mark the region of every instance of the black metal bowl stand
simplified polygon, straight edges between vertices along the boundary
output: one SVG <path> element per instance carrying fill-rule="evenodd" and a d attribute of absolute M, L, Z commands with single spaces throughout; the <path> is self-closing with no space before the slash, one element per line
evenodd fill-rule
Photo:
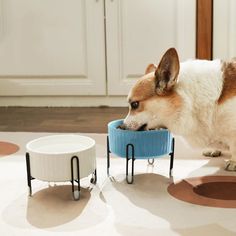
<path fill-rule="evenodd" d="M 72 195 L 74 200 L 79 200 L 80 196 L 80 172 L 79 157 L 77 156 L 72 156 L 71 159 L 71 181 L 70 181 L 72 185 Z M 31 196 L 32 196 L 32 186 L 31 181 L 35 179 L 35 178 L 31 176 L 30 161 L 30 156 L 28 152 L 26 152 L 26 163 L 27 175 L 28 191 L 29 189 L 28 195 Z M 97 180 L 97 171 L 96 168 L 92 174 L 92 179 L 91 177 L 90 181 L 92 184 L 96 184 Z M 74 166 L 76 166 L 77 174 L 77 178 L 74 178 Z M 74 182 L 76 182 L 78 185 L 77 190 L 76 190 Z"/>
<path fill-rule="evenodd" d="M 132 184 L 134 180 L 134 170 L 135 152 L 135 148 L 133 144 L 130 143 L 126 145 L 126 181 L 128 184 Z M 169 177 L 172 177 L 172 171 L 174 162 L 174 158 L 175 140 L 173 136 L 172 140 L 172 144 L 171 153 L 169 153 L 170 158 L 170 162 Z M 110 154 L 111 152 L 109 146 L 109 136 L 107 136 L 107 174 L 108 178 L 110 175 L 109 171 L 110 165 Z M 155 164 L 154 163 L 154 158 L 152 159 L 148 159 L 148 163 L 151 165 Z M 131 159 L 131 172 L 129 175 L 129 162 Z"/>

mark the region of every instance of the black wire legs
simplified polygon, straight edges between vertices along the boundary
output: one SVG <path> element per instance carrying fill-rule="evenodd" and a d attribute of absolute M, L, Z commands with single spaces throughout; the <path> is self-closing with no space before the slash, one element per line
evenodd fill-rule
<path fill-rule="evenodd" d="M 154 163 L 154 158 L 152 159 L 148 159 L 148 163 L 149 165 L 153 165 Z"/>
<path fill-rule="evenodd" d="M 71 159 L 71 178 L 72 188 L 72 192 L 74 200 L 79 200 L 80 196 L 80 169 L 79 160 L 78 156 L 73 156 Z M 97 180 L 97 171 L 96 168 L 92 174 L 92 179 L 91 177 L 90 181 L 92 184 L 96 184 Z M 75 162 L 77 173 L 77 178 L 74 178 L 74 162 Z M 77 190 L 75 190 L 74 181 L 78 184 Z"/>
<path fill-rule="evenodd" d="M 80 171 L 79 160 L 78 156 L 73 156 L 71 159 L 71 177 L 72 189 L 72 193 L 74 200 L 79 200 L 80 196 Z M 75 180 L 74 175 L 74 161 L 75 159 L 75 163 L 77 172 L 76 175 L 77 173 L 77 177 Z M 75 190 L 74 181 L 77 182 L 78 186 L 77 190 Z"/>
<path fill-rule="evenodd" d="M 134 173 L 134 163 L 135 159 L 134 154 L 134 145 L 132 144 L 127 144 L 126 147 L 126 180 L 128 184 L 132 184 L 134 179 L 133 177 Z M 131 167 L 131 173 L 129 176 L 129 160 L 133 161 L 132 162 Z M 129 151 L 131 148 L 131 159 L 129 156 Z"/>
<path fill-rule="evenodd" d="M 134 145 L 132 144 L 127 144 L 126 147 L 126 180 L 128 184 L 132 184 L 133 183 L 134 167 L 134 159 L 135 161 L 134 152 Z M 110 174 L 109 172 L 110 164 L 110 153 L 109 142 L 109 138 L 107 135 L 107 174 L 108 178 Z M 133 161 L 132 162 L 131 167 L 131 173 L 129 176 L 129 160 Z M 130 151 L 131 149 L 131 158 L 129 157 Z"/>
<path fill-rule="evenodd" d="M 172 152 L 168 155 L 170 155 L 170 164 L 169 177 L 172 177 L 172 173 L 173 175 L 172 171 L 174 162 L 174 158 L 175 144 L 175 140 L 173 136 L 172 141 Z"/>
<path fill-rule="evenodd" d="M 134 180 L 134 169 L 135 153 L 135 149 L 133 144 L 130 143 L 126 145 L 126 180 L 128 184 L 132 184 Z M 169 153 L 170 159 L 170 163 L 169 176 L 172 177 L 173 164 L 174 164 L 175 139 L 173 138 L 172 137 L 171 149 L 171 153 Z M 107 136 L 107 176 L 109 177 L 110 159 L 110 154 L 111 152 L 109 146 L 109 136 Z M 148 164 L 153 165 L 154 163 L 154 158 L 150 159 L 148 159 Z M 129 162 L 131 159 L 131 167 L 129 166 Z"/>
<path fill-rule="evenodd" d="M 97 170 L 95 169 L 92 175 L 92 179 L 91 177 L 90 181 L 92 184 L 96 184 L 97 182 Z"/>
<path fill-rule="evenodd" d="M 31 176 L 30 163 L 30 157 L 28 151 L 26 154 L 26 162 L 27 176 L 28 192 L 28 196 L 32 196 L 32 189 L 31 180 L 35 179 Z"/>
<path fill-rule="evenodd" d="M 80 196 L 80 166 L 79 157 L 77 156 L 73 156 L 71 159 L 70 163 L 71 165 L 71 177 L 72 191 L 73 199 L 75 200 L 79 200 Z M 28 152 L 26 154 L 26 161 L 27 177 L 27 181 L 29 193 L 29 196 L 32 196 L 32 186 L 31 182 L 34 178 L 31 175 L 30 160 L 30 156 Z M 92 184 L 96 184 L 97 180 L 97 171 L 96 168 L 92 174 L 92 179 L 91 177 L 90 181 Z M 74 182 L 75 182 L 79 185 L 78 186 L 76 190 Z"/>
<path fill-rule="evenodd" d="M 107 135 L 107 175 L 109 178 L 109 174 L 110 162 L 110 155 L 109 142 L 109 138 Z"/>
<path fill-rule="evenodd" d="M 127 144 L 126 147 L 126 180 L 128 184 L 132 184 L 134 181 L 134 159 L 135 161 L 134 154 L 134 145 L 132 144 Z M 109 145 L 109 138 L 107 135 L 107 175 L 109 178 L 110 174 L 109 170 L 110 168 L 110 153 L 111 153 Z M 129 162 L 130 158 L 132 161 L 131 168 L 131 175 L 129 175 Z M 128 147 L 131 147 L 131 158 L 129 156 L 129 152 L 130 148 Z"/>
<path fill-rule="evenodd" d="M 135 161 L 134 152 L 134 145 L 132 144 L 127 144 L 126 147 L 126 180 L 128 184 L 132 184 L 133 183 L 134 167 L 134 159 Z M 109 147 L 109 138 L 107 135 L 107 174 L 108 178 L 110 174 L 109 172 L 110 164 L 110 152 L 111 154 Z M 131 173 L 129 176 L 129 160 L 133 161 L 132 162 L 131 167 Z M 130 156 L 129 153 L 131 149 L 131 158 L 128 156 Z"/>

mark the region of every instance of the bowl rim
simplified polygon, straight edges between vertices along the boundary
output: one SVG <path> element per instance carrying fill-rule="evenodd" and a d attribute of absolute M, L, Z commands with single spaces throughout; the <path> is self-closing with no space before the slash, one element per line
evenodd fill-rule
<path fill-rule="evenodd" d="M 113 124 L 117 122 L 121 122 L 125 120 L 123 119 L 119 119 L 111 121 L 108 124 L 108 128 L 110 128 L 117 131 L 117 132 L 128 133 L 142 134 L 153 133 L 168 132 L 170 133 L 171 132 L 167 129 L 150 130 L 137 131 L 133 130 L 128 130 L 118 129 L 118 128 L 113 126 Z"/>
<path fill-rule="evenodd" d="M 82 152 L 91 148 L 95 146 L 96 143 L 95 140 L 89 137 L 84 135 L 70 134 L 56 134 L 54 135 L 50 135 L 44 136 L 34 139 L 30 141 L 26 144 L 26 152 L 31 152 L 31 153 L 44 155 L 53 156 L 57 155 L 58 156 L 62 155 L 62 156 L 66 154 L 67 155 L 69 155 L 77 153 Z M 36 143 L 41 140 L 54 138 L 58 138 L 56 137 L 63 138 L 61 137 L 66 136 L 68 139 L 69 135 L 71 137 L 82 137 L 87 139 L 91 143 L 85 148 L 79 149 L 76 151 L 60 152 L 50 152 L 50 153 L 42 151 L 38 151 L 31 147 L 32 145 L 32 144 Z"/>

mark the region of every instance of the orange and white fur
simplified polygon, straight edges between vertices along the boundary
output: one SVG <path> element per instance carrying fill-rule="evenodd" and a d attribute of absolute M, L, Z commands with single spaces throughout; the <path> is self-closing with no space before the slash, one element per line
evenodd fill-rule
<path fill-rule="evenodd" d="M 151 64 L 147 67 L 145 75 L 139 79 L 130 91 L 128 97 L 128 101 L 130 105 L 129 113 L 123 122 L 127 129 L 137 130 L 141 127 L 147 129 L 153 129 L 165 127 L 175 134 L 183 136 L 191 145 L 216 150 L 230 150 L 232 157 L 226 164 L 226 170 L 236 171 L 236 61 L 224 62 L 220 60 L 206 61 L 208 60 L 191 60 L 181 63 L 179 61 L 177 52 L 174 48 L 170 48 L 163 56 L 158 66 Z M 220 151 L 210 152 L 206 152 L 205 155 L 220 156 Z"/>

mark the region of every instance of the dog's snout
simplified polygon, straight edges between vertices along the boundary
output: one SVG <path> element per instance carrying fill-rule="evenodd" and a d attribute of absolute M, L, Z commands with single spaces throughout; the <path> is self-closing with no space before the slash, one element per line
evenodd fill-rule
<path fill-rule="evenodd" d="M 141 125 L 134 121 L 130 121 L 132 122 L 126 123 L 125 122 L 122 124 L 122 128 L 127 130 L 142 131 L 146 130 L 147 128 L 147 124 L 145 123 L 146 124 L 141 124 Z"/>
<path fill-rule="evenodd" d="M 125 128 L 125 129 L 130 130 L 136 130 L 141 126 L 139 125 L 138 124 L 138 123 L 132 120 L 125 119 L 123 125 Z"/>

